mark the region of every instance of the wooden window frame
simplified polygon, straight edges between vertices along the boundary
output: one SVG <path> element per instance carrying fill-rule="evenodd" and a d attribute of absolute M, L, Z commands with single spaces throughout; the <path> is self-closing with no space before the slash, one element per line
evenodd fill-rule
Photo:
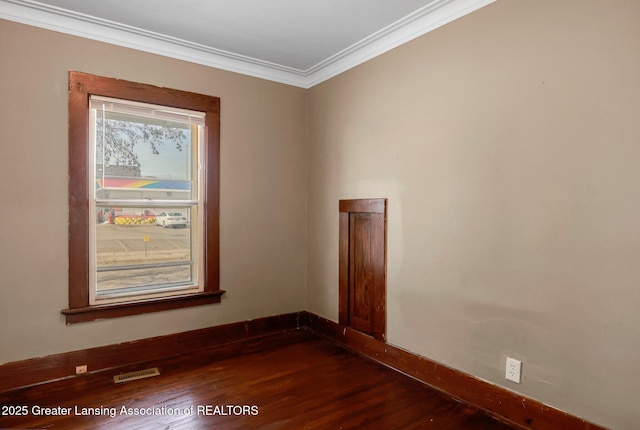
<path fill-rule="evenodd" d="M 67 324 L 147 313 L 220 302 L 224 291 L 220 290 L 219 261 L 220 115 L 220 98 L 77 72 L 69 72 L 69 293 L 69 308 L 61 311 L 65 316 Z M 89 233 L 89 150 L 89 99 L 90 95 L 95 95 L 198 111 L 205 113 L 204 149 L 205 153 L 204 202 L 204 279 L 204 288 L 202 292 L 168 297 L 148 299 L 135 299 L 121 303 L 90 305 L 89 300 Z"/>

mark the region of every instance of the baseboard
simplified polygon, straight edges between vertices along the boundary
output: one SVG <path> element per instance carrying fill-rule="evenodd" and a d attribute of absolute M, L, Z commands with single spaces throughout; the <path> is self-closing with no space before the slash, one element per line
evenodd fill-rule
<path fill-rule="evenodd" d="M 89 372 L 98 372 L 191 353 L 240 342 L 270 334 L 299 328 L 307 325 L 307 313 L 299 312 L 246 321 L 163 336 L 139 340 L 125 343 L 58 354 L 0 365 L 0 392 L 21 388 L 76 376 L 75 366 L 87 364 Z"/>
<path fill-rule="evenodd" d="M 510 391 L 454 369 L 388 344 L 372 337 L 311 313 L 302 318 L 307 322 L 309 329 L 362 355 L 410 376 L 463 402 L 481 409 L 503 421 L 523 429 L 560 430 L 605 430 L 605 428 L 591 423 L 535 400 Z"/>

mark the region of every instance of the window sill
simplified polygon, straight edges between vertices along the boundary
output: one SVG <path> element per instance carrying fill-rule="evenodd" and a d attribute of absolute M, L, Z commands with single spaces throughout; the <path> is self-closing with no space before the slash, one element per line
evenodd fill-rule
<path fill-rule="evenodd" d="M 209 304 L 220 303 L 221 297 L 225 292 L 224 290 L 166 298 L 142 300 L 120 303 L 92 306 L 62 310 L 61 313 L 65 315 L 67 324 L 72 324 L 97 320 L 102 319 L 107 319 L 154 312 Z"/>

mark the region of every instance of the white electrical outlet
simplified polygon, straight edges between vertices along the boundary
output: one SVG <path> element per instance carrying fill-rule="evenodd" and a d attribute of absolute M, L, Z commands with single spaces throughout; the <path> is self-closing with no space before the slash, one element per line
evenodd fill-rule
<path fill-rule="evenodd" d="M 506 368 L 505 377 L 506 379 L 516 383 L 521 383 L 521 371 L 522 361 L 507 357 L 506 360 Z"/>
<path fill-rule="evenodd" d="M 80 366 L 76 366 L 76 375 L 83 374 L 87 373 L 88 367 L 87 369 L 87 365 L 78 365 Z"/>

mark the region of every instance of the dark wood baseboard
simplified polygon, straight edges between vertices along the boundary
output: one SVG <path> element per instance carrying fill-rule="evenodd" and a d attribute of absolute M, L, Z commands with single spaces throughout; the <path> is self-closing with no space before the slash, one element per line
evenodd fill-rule
<path fill-rule="evenodd" d="M 76 376 L 75 371 L 76 366 L 86 364 L 90 373 L 126 367 L 140 363 L 183 355 L 226 345 L 228 350 L 240 350 L 243 346 L 227 347 L 230 345 L 273 333 L 296 329 L 307 325 L 308 316 L 304 311 L 229 324 L 113 345 L 57 354 L 0 365 L 0 392 L 21 388 Z"/>
<path fill-rule="evenodd" d="M 412 377 L 465 403 L 483 410 L 500 420 L 524 429 L 559 430 L 605 430 L 605 428 L 588 422 L 535 400 L 510 391 L 477 378 L 389 344 L 311 313 L 304 317 L 309 329 L 362 355 Z"/>
<path fill-rule="evenodd" d="M 264 336 L 289 330 L 303 329 L 308 330 L 364 356 L 416 379 L 465 403 L 483 410 L 497 418 L 523 429 L 560 430 L 605 430 L 605 428 L 571 415 L 530 398 L 523 396 L 389 344 L 309 312 L 304 311 L 263 318 L 114 345 L 58 354 L 0 365 L 0 393 L 25 387 L 68 378 L 75 377 L 75 366 L 87 364 L 90 373 L 127 368 L 143 363 L 161 359 L 174 358 L 205 350 L 209 357 L 227 357 L 265 347 L 258 339 Z"/>

